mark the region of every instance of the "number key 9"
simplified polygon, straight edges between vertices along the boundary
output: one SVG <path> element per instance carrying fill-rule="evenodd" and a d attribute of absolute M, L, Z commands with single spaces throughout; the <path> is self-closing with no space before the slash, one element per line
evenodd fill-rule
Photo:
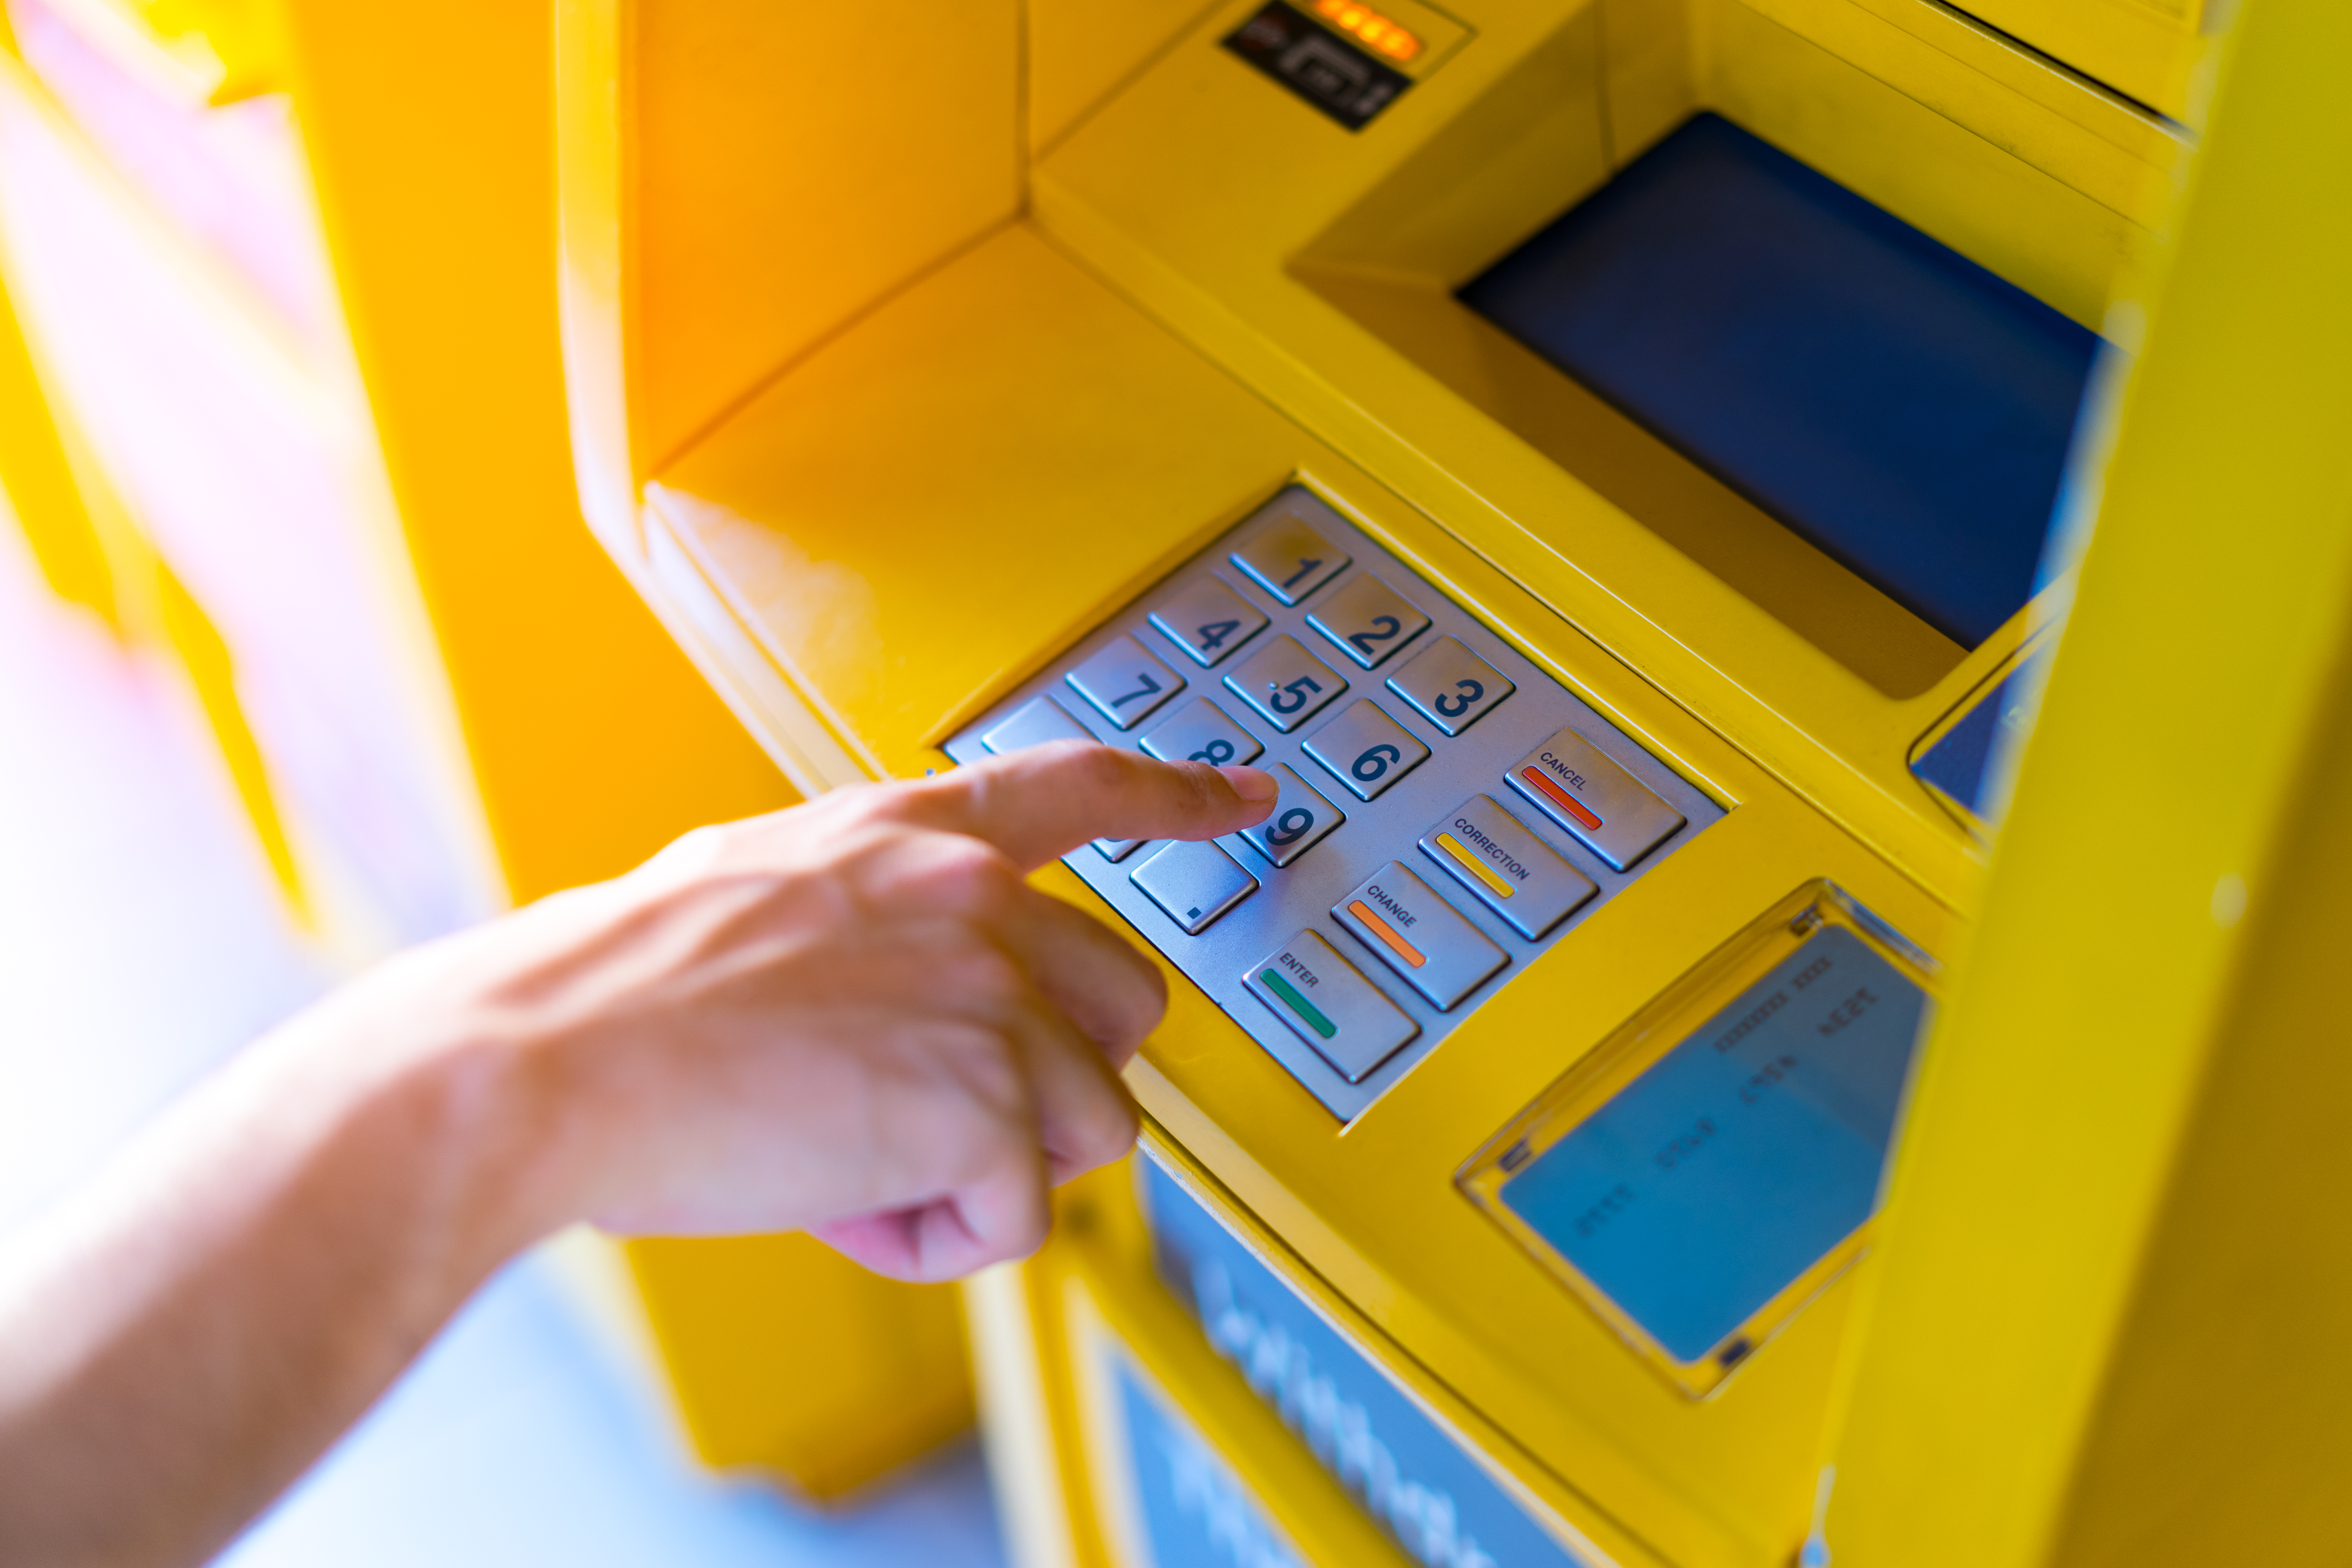
<path fill-rule="evenodd" d="M 1277 868 L 1290 865 L 1346 820 L 1343 813 L 1286 765 L 1276 764 L 1269 769 L 1280 786 L 1275 808 L 1261 825 L 1244 830 L 1241 837 L 1255 851 Z"/>

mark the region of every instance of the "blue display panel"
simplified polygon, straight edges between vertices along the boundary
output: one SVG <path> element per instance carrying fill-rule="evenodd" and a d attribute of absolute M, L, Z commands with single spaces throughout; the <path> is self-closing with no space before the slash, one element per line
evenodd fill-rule
<path fill-rule="evenodd" d="M 1140 1529 L 1155 1568 L 1306 1568 L 1302 1561 L 1268 1518 L 1260 1502 L 1206 1441 L 1124 1355 L 1111 1357 Z"/>
<path fill-rule="evenodd" d="M 1502 1184 L 1500 1201 L 1680 1362 L 1706 1358 L 1778 1295 L 1849 1237 L 1871 1215 L 1927 999 L 1919 987 L 1847 929 L 1822 927 L 1594 1112 Z"/>
<path fill-rule="evenodd" d="M 1964 647 L 1978 645 L 2030 598 L 2077 409 L 2100 342 L 2094 333 L 1864 199 L 1716 115 L 1700 113 L 1461 291 L 1459 298 Z"/>
<path fill-rule="evenodd" d="M 1171 1289 L 1194 1312 L 1213 1348 L 1239 1369 L 1324 1465 L 1412 1556 L 1433 1568 L 1592 1568 L 1529 1514 L 1459 1442 L 1375 1367 L 1151 1159 L 1137 1162 L 1160 1268 Z"/>
<path fill-rule="evenodd" d="M 1977 817 L 1986 820 L 1999 814 L 1992 797 L 1996 758 L 2002 744 L 2015 744 L 2032 726 L 2038 706 L 2042 673 L 2040 663 L 2052 643 L 2048 639 L 1969 708 L 1964 716 L 1911 763 L 1913 773 Z"/>

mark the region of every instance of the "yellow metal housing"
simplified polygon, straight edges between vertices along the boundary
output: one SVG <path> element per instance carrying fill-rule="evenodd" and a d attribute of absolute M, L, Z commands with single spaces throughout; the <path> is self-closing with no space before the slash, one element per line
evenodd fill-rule
<path fill-rule="evenodd" d="M 1287 482 L 1302 482 L 1729 812 L 1500 992 L 1369 1110 L 1342 1126 L 1172 969 L 1171 1014 L 1128 1075 L 1159 1147 L 1248 1246 L 1593 1561 L 1766 1568 L 1826 1539 L 1843 1561 L 2061 1563 L 2074 1545 L 2188 1560 L 2128 1512 L 2134 1463 L 2243 1486 L 2255 1465 L 2164 1463 L 2126 1424 L 2151 1412 L 2183 1447 L 2192 1410 L 2295 1414 L 2250 1451 L 2315 1469 L 2352 1453 L 2319 1394 L 2198 1354 L 2294 1233 L 2279 1194 L 2230 1238 L 2244 1271 L 2227 1290 L 2199 1286 L 2193 1259 L 2231 1222 L 2173 1184 L 2208 1168 L 2253 1207 L 2252 1152 L 2292 1060 L 2286 1014 L 2225 1074 L 2218 1047 L 2258 1015 L 2238 954 L 2274 884 L 2305 922 L 2262 963 L 2304 965 L 2262 994 L 2299 997 L 2323 970 L 2325 859 L 2279 872 L 2332 710 L 2343 521 L 2336 293 L 2340 128 L 2320 123 L 2352 44 L 2315 0 L 2246 0 L 2252 18 L 2198 158 L 2184 43 L 2151 52 L 2118 7 L 2067 6 L 2018 37 L 1928 0 L 1493 0 L 1443 8 L 1464 37 L 1360 133 L 1320 116 L 1219 47 L 1259 5 L 860 7 L 850 24 L 719 0 L 564 0 L 556 48 L 565 348 L 580 488 L 598 534 L 803 790 L 943 766 L 940 743 Z M 2117 345 L 2114 402 L 2084 455 L 2074 522 L 2096 542 L 1991 638 L 1963 649 L 1471 315 L 1452 291 L 1701 108 L 1724 113 Z M 1463 1164 L 1571 1068 L 1767 910 L 1820 879 L 1833 883 L 1956 973 L 1897 1174 L 1901 1199 L 1760 1352 L 1696 1401 L 1661 1377 L 1456 1188 Z M 1130 1203 L 1108 1177 L 1087 1184 L 1039 1260 L 974 1286 L 975 1343 L 1010 1538 L 1031 1564 L 1134 1561 L 1097 1350 L 1132 1357 L 1220 1449 L 1307 1561 L 1372 1562 L 1379 1552 L 1167 1311 Z M 1919 746 L 2074 613 L 2000 850 L 1910 772 Z M 2347 1273 L 2335 1246 L 2311 1247 L 2261 1316 L 2305 1351 Z M 2210 796 L 2227 826 L 2189 839 L 2164 758 L 2231 756 L 2244 708 L 2247 764 Z M 2239 1554 L 2288 1551 L 2303 1525 L 2231 1506 Z M 2179 226 L 2181 269 L 2159 294 L 2150 258 Z M 2242 1098 L 2188 1116 L 2200 1073 Z M 1040 885 L 1099 909 L 1058 866 Z M 2126 1344 L 2170 1370 L 2125 1375 Z"/>

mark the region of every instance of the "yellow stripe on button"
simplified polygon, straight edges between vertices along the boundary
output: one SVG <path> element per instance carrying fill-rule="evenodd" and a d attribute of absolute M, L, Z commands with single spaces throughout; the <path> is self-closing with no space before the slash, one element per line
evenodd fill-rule
<path fill-rule="evenodd" d="M 1500 898 L 1507 899 L 1512 897 L 1516 889 L 1449 833 L 1440 831 L 1434 840 L 1458 863 L 1469 871 Z"/>

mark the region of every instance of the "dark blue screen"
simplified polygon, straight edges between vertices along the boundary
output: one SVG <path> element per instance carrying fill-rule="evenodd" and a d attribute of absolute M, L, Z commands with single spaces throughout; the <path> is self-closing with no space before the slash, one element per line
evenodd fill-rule
<path fill-rule="evenodd" d="M 1946 635 L 1972 647 L 2029 599 L 2077 410 L 2099 342 L 2096 335 L 1897 218 L 1717 115 L 1696 115 L 1593 195 L 1461 290 L 1459 298 Z"/>

